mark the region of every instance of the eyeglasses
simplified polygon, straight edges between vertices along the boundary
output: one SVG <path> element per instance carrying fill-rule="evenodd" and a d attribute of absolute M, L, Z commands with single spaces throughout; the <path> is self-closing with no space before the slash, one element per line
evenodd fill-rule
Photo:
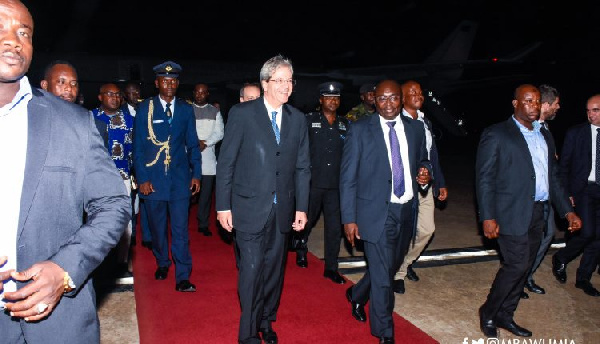
<path fill-rule="evenodd" d="M 374 98 L 378 101 L 377 102 L 383 103 L 388 101 L 395 102 L 400 100 L 401 98 L 401 97 L 397 95 L 394 95 L 390 96 L 379 96 Z"/>
<path fill-rule="evenodd" d="M 107 92 L 102 92 L 102 94 L 106 95 L 108 97 L 121 97 L 121 93 L 117 92 L 113 92 L 109 91 Z"/>
<path fill-rule="evenodd" d="M 294 79 L 269 79 L 268 82 L 272 82 L 271 81 L 277 84 L 277 85 L 290 84 L 291 86 L 295 86 L 296 84 L 296 80 Z"/>

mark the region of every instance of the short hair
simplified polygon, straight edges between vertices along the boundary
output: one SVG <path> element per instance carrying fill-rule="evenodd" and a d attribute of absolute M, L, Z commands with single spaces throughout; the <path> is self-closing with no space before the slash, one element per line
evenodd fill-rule
<path fill-rule="evenodd" d="M 541 103 L 547 103 L 551 104 L 560 96 L 559 93 L 556 88 L 546 84 L 543 84 L 538 87 L 541 95 Z"/>
<path fill-rule="evenodd" d="M 279 54 L 271 58 L 264 63 L 260 71 L 259 78 L 260 81 L 268 81 L 273 74 L 275 73 L 278 68 L 283 67 L 288 67 L 293 75 L 293 69 L 292 65 L 291 60 Z"/>
<path fill-rule="evenodd" d="M 43 78 L 44 80 L 48 80 L 50 75 L 50 72 L 53 67 L 57 65 L 66 65 L 73 69 L 77 74 L 77 71 L 75 67 L 69 62 L 65 60 L 54 60 L 47 65 L 44 71 Z"/>
<path fill-rule="evenodd" d="M 240 97 L 242 97 L 244 96 L 244 92 L 245 88 L 250 87 L 255 87 L 259 89 L 260 92 L 261 88 L 259 84 L 255 82 L 247 82 L 243 84 L 243 85 L 240 89 Z"/>

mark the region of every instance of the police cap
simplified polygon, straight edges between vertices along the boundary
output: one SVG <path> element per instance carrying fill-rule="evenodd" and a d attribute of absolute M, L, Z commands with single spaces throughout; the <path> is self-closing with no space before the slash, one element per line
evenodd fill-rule
<path fill-rule="evenodd" d="M 374 91 L 376 85 L 372 83 L 368 83 L 364 84 L 360 87 L 359 92 L 361 94 Z"/>
<path fill-rule="evenodd" d="M 342 87 L 343 87 L 341 83 L 333 81 L 329 81 L 331 82 L 326 82 L 321 84 L 318 86 L 319 90 L 319 94 L 322 96 L 340 96 L 340 94 Z"/>
<path fill-rule="evenodd" d="M 155 72 L 157 76 L 164 76 L 173 77 L 177 78 L 182 70 L 181 66 L 178 64 L 172 61 L 167 61 L 153 67 L 153 71 Z"/>

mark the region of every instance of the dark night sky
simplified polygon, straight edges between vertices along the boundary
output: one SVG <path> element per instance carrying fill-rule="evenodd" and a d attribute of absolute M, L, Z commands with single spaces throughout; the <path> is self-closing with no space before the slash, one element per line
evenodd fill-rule
<path fill-rule="evenodd" d="M 561 91 L 562 114 L 556 121 L 574 121 L 565 112 L 578 113 L 577 120 L 588 96 L 596 92 L 600 69 L 599 19 L 600 3 L 576 6 L 564 3 L 554 4 L 547 0 L 527 1 L 426 0 L 370 2 L 362 1 L 247 2 L 172 0 L 153 6 L 146 1 L 56 0 L 31 0 L 23 2 L 30 8 L 36 24 L 34 38 L 35 51 L 59 55 L 74 52 L 153 57 L 162 60 L 183 58 L 188 59 L 260 63 L 279 52 L 292 59 L 296 71 L 304 71 L 421 62 L 461 20 L 468 19 L 477 22 L 479 26 L 470 59 L 487 59 L 505 55 L 539 40 L 543 44 L 533 53 L 527 66 L 534 76 L 532 83 L 550 82 Z M 510 108 L 513 85 L 500 89 L 489 88 L 472 94 L 464 94 L 450 101 L 461 105 L 461 112 L 471 116 L 471 121 L 488 125 L 478 114 L 497 102 L 504 105 L 498 112 L 504 116 Z"/>

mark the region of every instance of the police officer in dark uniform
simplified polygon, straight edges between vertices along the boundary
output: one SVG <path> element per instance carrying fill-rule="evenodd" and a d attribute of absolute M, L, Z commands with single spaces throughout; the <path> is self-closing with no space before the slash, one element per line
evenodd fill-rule
<path fill-rule="evenodd" d="M 319 85 L 319 94 L 320 112 L 312 112 L 307 114 L 307 124 L 309 132 L 311 171 L 311 185 L 307 226 L 304 231 L 297 233 L 298 246 L 296 250 L 296 264 L 301 267 L 307 267 L 307 241 L 311 231 L 318 220 L 322 209 L 324 218 L 325 267 L 324 276 L 336 283 L 341 284 L 345 283 L 345 279 L 338 273 L 338 257 L 340 249 L 340 239 L 342 235 L 339 194 L 339 180 L 341 159 L 345 137 L 350 122 L 342 116 L 338 116 L 337 111 L 340 106 L 340 93 L 342 86 L 339 82 L 327 82 Z"/>

